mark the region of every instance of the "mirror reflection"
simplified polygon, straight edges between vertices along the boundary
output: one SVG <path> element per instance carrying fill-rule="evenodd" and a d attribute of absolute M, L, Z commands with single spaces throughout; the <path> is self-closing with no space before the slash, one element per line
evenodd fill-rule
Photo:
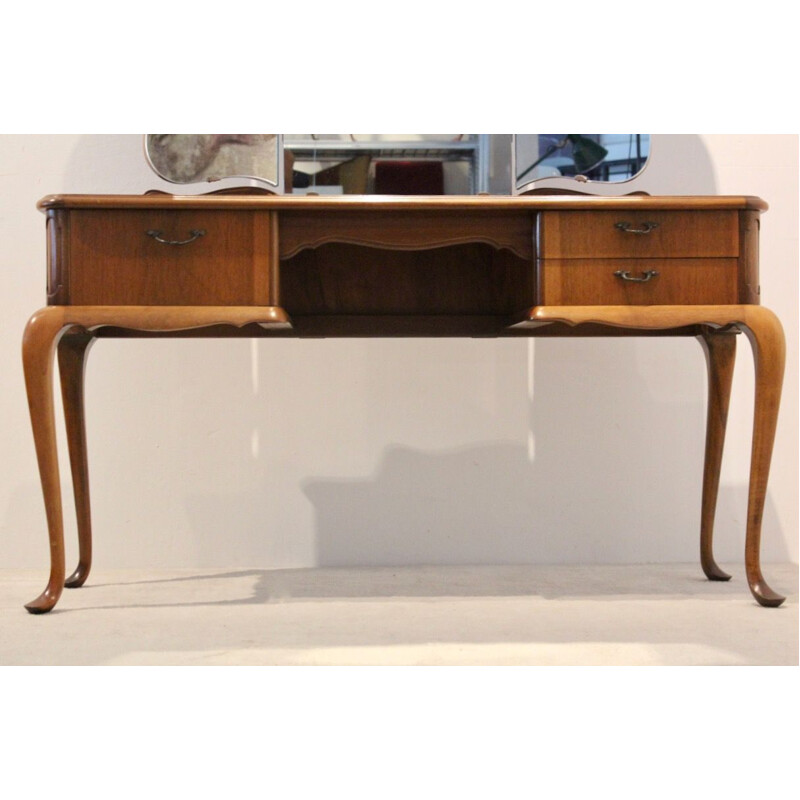
<path fill-rule="evenodd" d="M 535 189 L 535 182 L 556 178 L 572 178 L 584 182 L 588 181 L 614 183 L 628 181 L 642 171 L 650 154 L 650 136 L 646 134 L 516 134 L 514 138 L 514 183 L 515 193 L 523 193 L 529 189 Z"/>
<path fill-rule="evenodd" d="M 292 188 L 293 193 L 415 195 L 472 194 L 490 191 L 489 174 L 491 136 L 487 134 L 284 134 L 284 144 L 293 157 Z"/>
<path fill-rule="evenodd" d="M 149 164 L 158 175 L 169 182 L 184 184 L 220 181 L 235 178 L 262 182 L 276 189 L 281 189 L 281 143 L 279 134 L 146 134 L 145 139 L 145 151 Z"/>

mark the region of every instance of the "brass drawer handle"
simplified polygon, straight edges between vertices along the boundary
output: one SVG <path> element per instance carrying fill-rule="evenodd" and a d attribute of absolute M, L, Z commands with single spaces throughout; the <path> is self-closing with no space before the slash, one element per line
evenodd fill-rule
<path fill-rule="evenodd" d="M 190 230 L 190 238 L 183 240 L 169 240 L 161 238 L 163 232 L 159 230 L 149 230 L 145 233 L 159 243 L 170 245 L 186 245 L 205 235 L 205 230 Z"/>
<path fill-rule="evenodd" d="M 639 228 L 632 227 L 634 223 L 626 222 L 615 222 L 615 227 L 625 233 L 636 234 L 641 235 L 648 234 L 660 225 L 656 222 L 643 222 Z"/>
<path fill-rule="evenodd" d="M 655 270 L 642 271 L 642 277 L 633 277 L 629 271 L 618 270 L 613 273 L 614 275 L 622 280 L 630 282 L 644 283 L 649 281 L 653 278 L 658 276 L 659 272 Z"/>

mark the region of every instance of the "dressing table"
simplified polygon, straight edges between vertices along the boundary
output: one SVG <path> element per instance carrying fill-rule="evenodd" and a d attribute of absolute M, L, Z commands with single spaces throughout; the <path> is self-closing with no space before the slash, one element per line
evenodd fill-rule
<path fill-rule="evenodd" d="M 92 546 L 83 391 L 84 368 L 89 347 L 99 338 L 202 336 L 287 337 L 500 336 L 690 336 L 698 338 L 707 359 L 709 394 L 700 537 L 701 566 L 710 580 L 729 580 L 712 556 L 712 533 L 738 332 L 745 333 L 753 348 L 756 374 L 754 424 L 745 549 L 746 576 L 754 598 L 763 606 L 779 606 L 785 599 L 767 585 L 760 568 L 761 525 L 784 370 L 784 336 L 777 316 L 759 304 L 758 249 L 759 216 L 767 204 L 755 197 L 444 196 L 440 197 L 227 195 L 181 196 L 156 194 L 140 196 L 63 195 L 46 197 L 39 204 L 47 219 L 47 306 L 33 314 L 24 333 L 22 359 L 46 511 L 51 560 L 49 581 L 43 593 L 25 607 L 32 613 L 48 612 L 58 603 L 63 587 L 80 587 L 91 568 Z M 54 360 L 58 360 L 76 505 L 80 554 L 77 569 L 67 578 L 54 411 Z"/>

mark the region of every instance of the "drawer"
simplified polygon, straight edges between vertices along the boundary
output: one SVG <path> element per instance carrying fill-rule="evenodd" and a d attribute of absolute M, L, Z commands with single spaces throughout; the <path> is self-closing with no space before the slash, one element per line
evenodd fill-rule
<path fill-rule="evenodd" d="M 733 258 L 713 259 L 656 259 L 646 260 L 600 259 L 582 260 L 552 259 L 539 262 L 540 305 L 705 305 L 736 304 L 738 300 L 737 259 Z M 619 276 L 618 272 L 627 272 L 632 280 Z"/>
<path fill-rule="evenodd" d="M 72 211 L 58 223 L 53 255 L 70 304 L 78 305 L 271 305 L 270 268 L 275 242 L 270 212 L 234 211 L 149 210 L 81 209 Z"/>
<path fill-rule="evenodd" d="M 543 258 L 668 258 L 737 257 L 739 253 L 739 236 L 738 213 L 734 211 L 636 211 L 546 211 L 540 214 L 538 236 L 539 256 Z"/>

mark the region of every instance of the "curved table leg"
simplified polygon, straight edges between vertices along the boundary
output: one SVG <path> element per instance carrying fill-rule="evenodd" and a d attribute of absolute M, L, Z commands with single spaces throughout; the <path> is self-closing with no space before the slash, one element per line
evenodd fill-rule
<path fill-rule="evenodd" d="M 713 556 L 713 532 L 720 477 L 720 472 L 736 353 L 736 333 L 717 333 L 710 330 L 698 338 L 706 356 L 708 371 L 708 410 L 702 496 L 700 547 L 701 565 L 705 574 L 710 580 L 727 581 L 732 577 L 719 568 Z"/>
<path fill-rule="evenodd" d="M 64 587 L 65 563 L 62 511 L 54 410 L 53 385 L 53 365 L 55 348 L 65 329 L 63 315 L 59 310 L 47 308 L 36 313 L 27 324 L 23 338 L 23 365 L 31 420 L 45 506 L 49 537 L 51 566 L 48 584 L 40 596 L 26 605 L 28 611 L 35 614 L 50 611 L 58 601 Z"/>
<path fill-rule="evenodd" d="M 36 614 L 48 612 L 57 604 L 65 585 L 65 561 L 62 506 L 55 427 L 53 388 L 53 362 L 57 347 L 76 503 L 79 533 L 80 553 L 78 568 L 66 581 L 67 586 L 80 586 L 88 575 L 91 562 L 91 536 L 83 400 L 83 373 L 92 331 L 103 326 L 117 326 L 133 330 L 165 332 L 226 325 L 241 327 L 255 323 L 266 329 L 282 330 L 291 327 L 291 321 L 283 309 L 276 306 L 252 307 L 124 306 L 48 306 L 35 313 L 28 322 L 23 338 L 23 364 L 27 393 L 47 520 L 51 560 L 50 576 L 46 587 L 40 596 L 26 605 L 27 610 Z M 63 336 L 71 329 L 77 329 L 76 333 Z"/>
<path fill-rule="evenodd" d="M 725 328 L 733 325 L 745 332 L 753 348 L 755 367 L 755 411 L 748 502 L 745 554 L 746 571 L 750 590 L 760 605 L 773 607 L 781 605 L 786 599 L 772 590 L 763 578 L 760 566 L 761 527 L 782 387 L 785 361 L 785 341 L 782 327 L 776 315 L 765 307 L 754 305 L 696 306 L 538 306 L 531 308 L 513 328 L 534 328 L 556 322 L 574 326 L 589 323 L 636 330 L 666 330 L 695 325 Z M 726 359 L 717 352 L 713 369 L 718 371 L 728 369 L 720 363 Z M 707 541 L 703 546 L 709 556 L 711 540 L 709 527 Z M 704 488 L 704 515 L 710 510 Z"/>
<path fill-rule="evenodd" d="M 82 586 L 89 575 L 92 558 L 92 537 L 84 401 L 84 377 L 86 358 L 94 338 L 83 330 L 68 332 L 60 339 L 57 350 L 61 387 L 75 501 L 79 546 L 79 562 L 76 569 L 65 581 L 65 587 L 74 588 Z"/>
<path fill-rule="evenodd" d="M 755 396 L 754 423 L 748 503 L 745 554 L 745 563 L 748 582 L 752 593 L 761 606 L 777 607 L 786 599 L 772 590 L 763 578 L 760 566 L 760 547 L 762 519 L 765 504 L 767 484 L 779 409 L 785 362 L 785 340 L 781 323 L 771 311 L 762 307 L 753 307 L 747 317 L 746 324 L 741 326 L 752 344 L 755 367 Z"/>

